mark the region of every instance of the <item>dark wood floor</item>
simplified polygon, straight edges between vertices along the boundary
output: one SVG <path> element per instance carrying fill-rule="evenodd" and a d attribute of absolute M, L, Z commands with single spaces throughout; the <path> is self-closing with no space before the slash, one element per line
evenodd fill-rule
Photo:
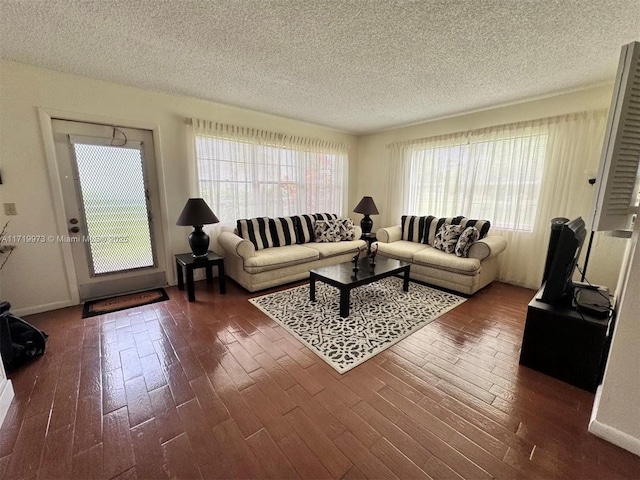
<path fill-rule="evenodd" d="M 497 282 L 426 327 L 348 373 L 340 375 L 247 301 L 250 295 L 230 281 L 227 295 L 218 295 L 217 287 L 197 282 L 197 303 L 187 304 L 183 292 L 169 287 L 170 301 L 83 320 L 79 306 L 34 316 L 29 319 L 50 335 L 46 356 L 11 375 L 16 396 L 0 433 L 0 478 L 345 478 L 511 479 L 516 478 L 603 479 L 640 478 L 640 459 L 586 432 L 594 395 L 517 365 L 527 303 L 534 292 Z"/>

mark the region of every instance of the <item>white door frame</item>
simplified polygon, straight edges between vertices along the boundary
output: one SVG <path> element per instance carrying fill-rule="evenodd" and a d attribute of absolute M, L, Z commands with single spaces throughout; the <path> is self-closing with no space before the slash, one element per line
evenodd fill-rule
<path fill-rule="evenodd" d="M 165 178 L 164 165 L 160 139 L 160 125 L 150 123 L 61 110 L 38 107 L 38 111 L 46 158 L 57 230 L 56 235 L 67 236 L 67 219 L 65 214 L 63 196 L 51 122 L 53 118 L 64 120 L 111 125 L 152 131 L 156 161 L 158 188 L 160 198 L 161 218 L 164 226 L 162 234 L 165 246 L 165 256 L 167 280 L 170 285 L 175 283 L 171 250 L 171 240 L 169 230 L 168 206 L 165 185 Z M 62 252 L 67 282 L 70 294 L 70 300 L 66 306 L 76 305 L 80 304 L 80 298 L 71 247 L 69 243 L 63 242 L 59 244 Z"/>

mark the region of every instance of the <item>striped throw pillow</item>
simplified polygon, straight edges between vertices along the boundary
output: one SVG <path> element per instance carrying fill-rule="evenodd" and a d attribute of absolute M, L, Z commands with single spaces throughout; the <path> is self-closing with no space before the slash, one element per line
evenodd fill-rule
<path fill-rule="evenodd" d="M 262 217 L 258 218 L 237 220 L 237 228 L 239 236 L 246 240 L 251 241 L 254 245 L 256 249 L 261 249 L 268 248 L 273 246 L 273 241 L 269 225 L 269 217 Z"/>
<path fill-rule="evenodd" d="M 269 225 L 274 247 L 297 244 L 297 228 L 293 217 L 280 217 L 273 219 L 269 219 Z"/>
<path fill-rule="evenodd" d="M 411 241 L 419 243 L 423 243 L 423 240 L 425 232 L 426 222 L 428 218 L 432 218 L 434 217 L 414 216 L 403 215 L 401 218 L 401 222 L 402 234 L 401 239 L 404 240 Z"/>
<path fill-rule="evenodd" d="M 478 230 L 479 234 L 479 239 L 486 237 L 489 231 L 491 225 L 488 220 L 479 220 L 471 219 L 464 217 L 457 217 L 453 223 L 461 225 L 465 227 L 465 228 L 473 226 Z"/>
<path fill-rule="evenodd" d="M 313 215 L 299 215 L 291 217 L 295 223 L 296 233 L 296 243 L 299 244 L 313 242 L 315 238 L 314 235 L 314 227 L 315 219 Z"/>
<path fill-rule="evenodd" d="M 315 213 L 317 214 L 313 214 L 314 219 L 317 220 L 322 220 L 327 221 L 339 219 L 337 214 L 323 213 Z"/>

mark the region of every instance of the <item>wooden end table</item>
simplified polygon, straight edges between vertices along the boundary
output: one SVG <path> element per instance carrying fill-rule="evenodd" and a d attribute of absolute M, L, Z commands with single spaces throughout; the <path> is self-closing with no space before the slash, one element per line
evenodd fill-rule
<path fill-rule="evenodd" d="M 206 277 L 207 283 L 213 283 L 213 274 L 212 267 L 215 265 L 218 269 L 218 273 L 220 294 L 226 294 L 224 263 L 224 257 L 209 251 L 206 257 L 193 257 L 191 253 L 175 254 L 177 272 L 178 286 L 179 290 L 184 290 L 183 268 L 186 269 L 188 301 L 193 303 L 195 300 L 194 281 L 193 272 L 196 268 L 206 268 Z"/>
<path fill-rule="evenodd" d="M 377 241 L 376 235 L 375 231 L 370 233 L 363 233 L 361 236 L 361 240 L 365 240 L 367 243 L 368 253 L 371 253 L 371 246 L 373 242 Z"/>

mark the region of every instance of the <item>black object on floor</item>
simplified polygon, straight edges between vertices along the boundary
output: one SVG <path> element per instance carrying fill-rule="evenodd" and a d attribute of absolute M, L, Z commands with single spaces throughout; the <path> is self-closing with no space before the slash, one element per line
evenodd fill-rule
<path fill-rule="evenodd" d="M 0 353 L 4 365 L 7 372 L 11 372 L 28 361 L 40 355 L 44 354 L 48 335 L 22 319 L 14 315 L 9 311 L 11 306 L 9 302 L 0 302 Z"/>

